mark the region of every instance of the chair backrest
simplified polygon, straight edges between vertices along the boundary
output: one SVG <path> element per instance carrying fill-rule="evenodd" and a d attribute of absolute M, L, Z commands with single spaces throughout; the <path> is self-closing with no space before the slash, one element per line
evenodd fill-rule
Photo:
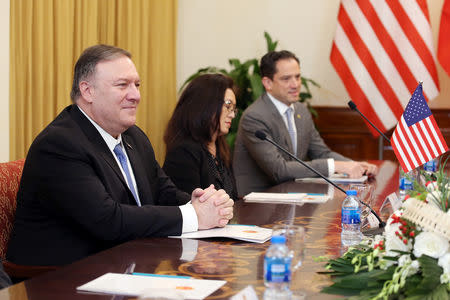
<path fill-rule="evenodd" d="M 16 204 L 16 199 L 25 159 L 3 163 L 0 163 L 0 258 L 4 259 L 6 254 L 6 250 L 13 225 L 17 203 Z"/>

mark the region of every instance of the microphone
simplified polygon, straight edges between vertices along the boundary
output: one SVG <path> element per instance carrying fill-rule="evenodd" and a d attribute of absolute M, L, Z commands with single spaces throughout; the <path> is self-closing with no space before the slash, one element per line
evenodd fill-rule
<path fill-rule="evenodd" d="M 271 139 L 267 137 L 267 135 L 263 132 L 259 130 L 255 131 L 255 136 L 258 138 L 269 142 L 279 149 L 285 153 L 290 157 L 323 179 L 345 194 L 346 194 L 346 191 L 333 182 L 316 170 L 301 160 L 277 143 Z M 379 222 L 379 228 L 383 228 L 386 224 L 387 223 L 383 222 L 376 212 L 372 209 L 369 205 L 358 198 L 357 198 L 359 202 L 368 208 L 371 212 L 377 219 Z"/>
<path fill-rule="evenodd" d="M 350 100 L 348 103 L 348 106 L 353 110 L 357 111 L 372 127 L 386 140 L 390 143 L 390 141 L 375 125 L 363 114 L 359 111 L 356 105 L 353 101 Z"/>

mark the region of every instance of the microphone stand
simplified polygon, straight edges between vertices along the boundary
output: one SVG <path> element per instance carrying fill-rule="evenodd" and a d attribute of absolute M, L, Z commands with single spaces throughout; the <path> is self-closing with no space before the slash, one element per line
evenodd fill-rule
<path fill-rule="evenodd" d="M 285 153 L 290 157 L 301 164 L 308 169 L 326 181 L 345 194 L 346 194 L 346 191 L 333 182 L 316 170 L 311 167 L 291 153 L 285 149 L 280 145 L 274 141 L 268 138 L 267 137 L 263 132 L 259 131 L 255 132 L 256 137 L 269 142 Z M 376 212 L 372 209 L 369 205 L 357 198 L 359 202 L 365 206 L 370 209 L 371 213 L 376 217 L 379 222 L 379 228 L 383 228 L 386 224 L 387 223 L 383 222 Z"/>
<path fill-rule="evenodd" d="M 356 105 L 353 101 L 349 101 L 348 104 L 348 105 L 351 109 L 356 111 L 379 133 L 390 145 L 390 140 L 372 123 L 365 115 L 360 112 Z"/>

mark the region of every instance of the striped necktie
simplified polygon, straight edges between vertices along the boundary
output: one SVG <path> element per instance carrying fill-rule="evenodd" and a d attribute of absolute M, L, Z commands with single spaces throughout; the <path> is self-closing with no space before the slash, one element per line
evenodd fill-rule
<path fill-rule="evenodd" d="M 123 151 L 121 144 L 120 143 L 115 146 L 114 150 L 113 150 L 119 161 L 126 176 L 126 180 L 128 184 L 128 186 L 134 197 L 136 201 L 138 206 L 141 206 L 141 204 L 138 197 L 137 198 L 136 190 L 133 183 L 128 166 L 127 159 Z"/>
<path fill-rule="evenodd" d="M 297 140 L 296 133 L 294 128 L 293 109 L 292 107 L 289 107 L 286 111 L 285 113 L 287 118 L 288 127 L 288 131 L 291 139 L 294 154 L 297 155 Z"/>

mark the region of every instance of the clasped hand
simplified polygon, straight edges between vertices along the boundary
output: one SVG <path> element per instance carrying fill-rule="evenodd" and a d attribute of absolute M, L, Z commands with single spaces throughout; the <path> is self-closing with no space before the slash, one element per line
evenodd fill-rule
<path fill-rule="evenodd" d="M 205 189 L 198 188 L 193 191 L 192 195 L 191 202 L 197 214 L 199 229 L 207 229 L 217 227 L 224 227 L 233 216 L 233 208 L 234 202 L 223 189 L 216 190 L 213 185 L 211 185 Z"/>

